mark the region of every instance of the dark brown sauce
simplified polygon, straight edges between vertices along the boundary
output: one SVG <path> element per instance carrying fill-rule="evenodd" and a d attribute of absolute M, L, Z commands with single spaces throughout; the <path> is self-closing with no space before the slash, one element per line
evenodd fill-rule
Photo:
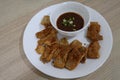
<path fill-rule="evenodd" d="M 65 13 L 59 16 L 59 18 L 57 20 L 57 27 L 62 30 L 65 31 L 72 31 L 81 30 L 79 29 L 83 28 L 84 24 L 84 21 L 82 17 L 76 13 L 70 12 L 66 12 L 68 13 Z"/>

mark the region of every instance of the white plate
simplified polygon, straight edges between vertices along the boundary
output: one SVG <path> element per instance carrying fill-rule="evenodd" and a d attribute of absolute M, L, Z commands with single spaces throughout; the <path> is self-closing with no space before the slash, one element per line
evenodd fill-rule
<path fill-rule="evenodd" d="M 34 66 L 40 71 L 48 75 L 53 77 L 60 78 L 68 79 L 81 77 L 89 74 L 95 71 L 102 66 L 105 61 L 106 61 L 110 54 L 112 48 L 113 42 L 112 33 L 109 25 L 102 15 L 101 15 L 96 11 L 88 7 L 87 7 L 90 13 L 91 19 L 91 21 L 95 21 L 99 22 L 99 23 L 101 26 L 101 30 L 100 34 L 102 34 L 104 39 L 101 41 L 100 42 L 101 47 L 100 50 L 100 55 L 101 55 L 99 59 L 93 60 L 95 59 L 87 59 L 85 64 L 79 64 L 74 70 L 70 71 L 66 69 L 59 69 L 52 66 L 51 63 L 43 64 L 39 59 L 40 55 L 37 54 L 35 50 L 35 49 L 37 45 L 37 38 L 35 37 L 35 33 L 45 28 L 41 25 L 40 26 L 41 19 L 42 19 L 44 15 L 46 15 L 50 14 L 51 11 L 60 4 L 56 4 L 56 5 L 51 6 L 44 9 L 39 12 L 31 19 L 26 28 L 24 32 L 23 39 L 23 47 L 26 55 L 28 59 L 32 64 Z M 84 43 L 90 44 L 89 43 L 86 38 L 85 36 L 86 30 L 82 32 L 78 35 L 76 37 L 68 38 L 70 43 L 73 39 L 77 39 Z M 58 34 L 59 38 L 64 37 L 60 35 L 59 35 Z M 65 2 L 66 4 L 68 3 L 66 2 Z"/>

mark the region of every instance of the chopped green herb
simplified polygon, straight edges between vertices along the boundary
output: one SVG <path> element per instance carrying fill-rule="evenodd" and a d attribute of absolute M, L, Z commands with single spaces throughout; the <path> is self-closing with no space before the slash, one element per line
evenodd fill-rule
<path fill-rule="evenodd" d="M 64 17 L 62 24 L 65 26 L 71 26 L 75 27 L 73 20 L 76 18 L 73 17 L 68 18 L 70 19 L 65 19 Z"/>
<path fill-rule="evenodd" d="M 67 24 L 64 24 L 64 26 L 67 26 Z"/>
<path fill-rule="evenodd" d="M 69 21 L 69 24 L 73 24 L 73 21 Z"/>
<path fill-rule="evenodd" d="M 64 19 L 63 18 L 63 22 L 66 22 L 68 20 Z"/>

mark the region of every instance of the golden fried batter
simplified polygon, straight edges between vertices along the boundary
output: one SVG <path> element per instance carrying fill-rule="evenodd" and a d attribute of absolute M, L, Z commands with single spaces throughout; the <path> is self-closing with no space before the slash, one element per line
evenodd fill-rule
<path fill-rule="evenodd" d="M 44 38 L 50 34 L 57 34 L 57 31 L 52 27 L 48 28 L 47 28 L 41 31 L 36 33 L 36 37 L 40 39 Z"/>
<path fill-rule="evenodd" d="M 56 56 L 60 53 L 60 44 L 58 43 L 56 43 L 52 45 L 51 48 L 52 52 L 51 50 L 51 54 L 53 54 L 53 58 L 52 56 L 53 59 L 57 57 Z"/>
<path fill-rule="evenodd" d="M 80 53 L 78 49 L 74 48 L 68 55 L 68 57 L 65 67 L 70 70 L 72 70 L 77 67 L 77 66 L 80 62 L 82 59 L 84 55 L 83 53 Z"/>
<path fill-rule="evenodd" d="M 93 42 L 89 45 L 88 50 L 87 57 L 90 58 L 95 59 L 100 57 L 99 51 L 100 47 L 99 43 L 97 42 L 99 41 L 94 41 L 96 42 Z"/>
<path fill-rule="evenodd" d="M 82 52 L 83 56 L 80 62 L 83 63 L 85 63 L 87 57 L 87 53 L 88 49 L 87 48 L 82 46 L 82 47 L 78 49 L 81 54 Z"/>
<path fill-rule="evenodd" d="M 60 45 L 69 45 L 68 40 L 67 42 L 67 38 L 62 38 L 60 41 Z"/>
<path fill-rule="evenodd" d="M 48 47 L 46 44 L 45 49 L 43 54 L 41 54 L 40 60 L 44 63 L 50 62 L 53 56 L 53 53 L 51 53 L 51 49 L 49 45 Z"/>
<path fill-rule="evenodd" d="M 44 16 L 41 22 L 41 24 L 45 26 L 45 28 L 47 28 L 51 27 L 50 17 L 47 15 L 45 16 Z"/>
<path fill-rule="evenodd" d="M 72 49 L 71 50 L 75 48 L 79 50 L 80 53 L 83 53 L 83 57 L 80 62 L 83 63 L 85 63 L 86 59 L 87 54 L 86 56 L 87 52 L 87 48 L 83 47 L 81 42 L 77 40 L 73 40 L 75 41 L 72 41 L 70 45 Z"/>
<path fill-rule="evenodd" d="M 55 43 L 59 43 L 58 42 L 57 34 L 53 33 L 50 33 L 50 34 L 46 36 L 46 37 L 39 40 L 38 41 L 39 46 L 40 45 L 44 44 L 47 45 L 51 45 Z"/>
<path fill-rule="evenodd" d="M 44 53 L 45 49 L 46 48 L 42 45 L 37 45 L 37 48 L 35 49 L 37 53 L 42 54 Z"/>
<path fill-rule="evenodd" d="M 72 41 L 70 45 L 72 49 L 73 48 L 81 48 L 82 47 L 82 43 L 80 41 L 76 40 Z"/>
<path fill-rule="evenodd" d="M 88 26 L 87 37 L 88 38 L 92 41 L 104 40 L 103 39 L 103 37 L 99 34 L 100 30 L 100 24 L 99 26 L 98 22 L 91 22 L 89 28 Z"/>
<path fill-rule="evenodd" d="M 58 68 L 64 68 L 64 67 L 66 63 L 68 54 L 70 50 L 70 47 L 65 45 L 61 45 L 60 48 L 61 46 L 60 52 L 55 58 L 53 62 L 53 66 L 54 66 Z"/>
<path fill-rule="evenodd" d="M 44 38 L 48 35 L 49 35 L 51 31 L 53 28 L 47 28 L 41 31 L 36 33 L 36 37 L 40 39 Z"/>

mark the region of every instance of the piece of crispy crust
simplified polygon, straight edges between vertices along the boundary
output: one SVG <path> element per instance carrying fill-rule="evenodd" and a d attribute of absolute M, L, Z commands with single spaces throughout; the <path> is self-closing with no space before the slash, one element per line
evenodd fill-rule
<path fill-rule="evenodd" d="M 50 33 L 49 35 L 44 38 L 43 38 L 39 40 L 38 39 L 38 44 L 41 45 L 43 44 L 51 46 L 52 44 L 57 43 L 58 43 L 58 41 L 57 34 L 53 33 Z"/>
<path fill-rule="evenodd" d="M 82 47 L 78 49 L 80 53 L 83 53 L 83 57 L 80 62 L 83 63 L 85 63 L 87 57 L 87 53 L 88 49 L 87 48 L 82 46 Z"/>
<path fill-rule="evenodd" d="M 40 39 L 44 38 L 50 34 L 57 34 L 57 31 L 52 27 L 48 28 L 46 28 L 43 30 L 36 33 L 36 37 Z"/>
<path fill-rule="evenodd" d="M 49 46 L 45 46 L 45 50 L 43 54 L 41 55 L 40 60 L 44 63 L 50 62 L 52 58 L 53 54 L 50 54 L 51 50 Z"/>
<path fill-rule="evenodd" d="M 94 41 L 96 42 L 93 42 L 89 45 L 87 54 L 87 58 L 90 58 L 95 59 L 100 57 L 99 51 L 100 47 L 100 46 L 98 41 Z"/>
<path fill-rule="evenodd" d="M 77 40 L 75 40 L 70 43 L 71 48 L 81 48 L 82 47 L 82 43 L 79 41 Z"/>
<path fill-rule="evenodd" d="M 52 58 L 54 59 L 60 52 L 60 47 L 59 49 L 60 45 L 59 43 L 56 43 L 52 45 L 51 48 L 52 52 L 51 50 L 51 54 L 53 54 Z"/>
<path fill-rule="evenodd" d="M 70 50 L 70 47 L 65 45 L 61 45 L 60 53 L 56 56 L 53 62 L 53 66 L 59 68 L 64 68 L 66 63 L 67 57 Z"/>
<path fill-rule="evenodd" d="M 53 28 L 47 28 L 41 31 L 36 33 L 36 37 L 40 39 L 44 38 L 48 35 L 49 35 L 52 29 Z"/>
<path fill-rule="evenodd" d="M 69 70 L 71 70 L 75 69 L 82 59 L 84 54 L 79 52 L 79 50 L 75 48 L 68 54 L 68 59 L 67 59 L 65 67 Z"/>
<path fill-rule="evenodd" d="M 100 24 L 99 26 L 98 22 L 91 22 L 89 27 L 88 28 L 87 34 L 87 38 L 91 40 L 92 41 L 94 41 L 103 40 L 103 36 L 99 34 L 100 30 Z"/>
<path fill-rule="evenodd" d="M 42 45 L 37 45 L 37 48 L 35 49 L 37 53 L 42 54 L 44 53 L 45 49 L 46 48 Z"/>
<path fill-rule="evenodd" d="M 50 17 L 47 15 L 45 15 L 42 20 L 41 23 L 41 24 L 45 26 L 45 28 L 49 28 L 51 26 Z"/>
<path fill-rule="evenodd" d="M 65 38 L 60 39 L 60 45 L 69 45 L 69 43 L 67 39 L 68 38 L 63 37 Z"/>

